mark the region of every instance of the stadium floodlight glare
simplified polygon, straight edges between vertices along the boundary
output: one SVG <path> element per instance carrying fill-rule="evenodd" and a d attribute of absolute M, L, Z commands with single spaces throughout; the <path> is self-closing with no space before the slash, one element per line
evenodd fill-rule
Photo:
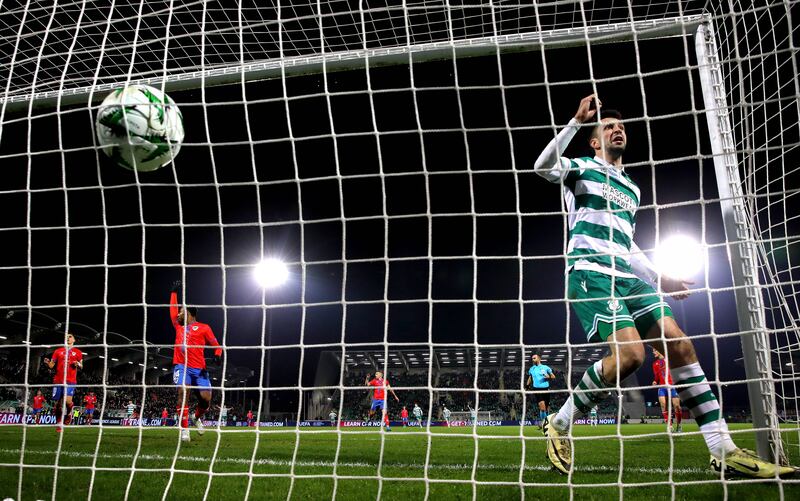
<path fill-rule="evenodd" d="M 283 284 L 288 280 L 289 272 L 285 263 L 279 259 L 275 258 L 266 258 L 255 266 L 254 275 L 256 280 L 262 288 L 276 288 Z"/>
<path fill-rule="evenodd" d="M 663 239 L 656 249 L 655 258 L 655 263 L 660 272 L 671 278 L 688 279 L 696 275 L 702 270 L 705 259 L 705 251 L 701 244 L 691 237 L 683 234 L 677 234 Z"/>

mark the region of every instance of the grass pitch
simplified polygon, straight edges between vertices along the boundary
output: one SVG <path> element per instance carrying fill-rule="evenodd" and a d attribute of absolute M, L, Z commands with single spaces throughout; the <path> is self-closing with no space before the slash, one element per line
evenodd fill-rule
<path fill-rule="evenodd" d="M 660 425 L 575 426 L 575 471 L 571 481 L 551 470 L 544 456 L 545 446 L 541 432 L 536 427 L 480 427 L 475 436 L 471 428 L 432 428 L 430 434 L 418 428 L 395 428 L 390 434 L 374 429 L 267 429 L 226 428 L 222 434 L 209 429 L 201 438 L 193 430 L 191 443 L 181 444 L 176 428 L 145 429 L 68 427 L 63 434 L 60 454 L 56 455 L 59 438 L 52 427 L 28 427 L 24 434 L 21 426 L 0 427 L 0 498 L 17 498 L 20 481 L 23 500 L 50 499 L 65 499 L 131 499 L 136 500 L 169 499 L 216 500 L 243 499 L 295 499 L 387 500 L 430 499 L 519 499 L 524 488 L 526 499 L 569 499 L 572 490 L 575 499 L 670 499 L 699 499 L 757 499 L 800 499 L 800 478 L 782 482 L 729 481 L 725 487 L 708 467 L 708 453 L 696 426 L 687 424 L 684 435 L 668 435 Z M 732 425 L 738 445 L 754 449 L 754 437 L 748 425 Z M 791 451 L 797 458 L 796 431 L 787 440 L 795 445 Z"/>

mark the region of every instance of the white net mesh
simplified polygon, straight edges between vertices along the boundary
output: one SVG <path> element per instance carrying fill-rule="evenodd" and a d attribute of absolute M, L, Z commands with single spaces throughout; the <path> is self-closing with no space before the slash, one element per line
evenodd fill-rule
<path fill-rule="evenodd" d="M 575 468 L 572 476 L 559 478 L 546 463 L 536 400 L 525 383 L 534 350 L 556 371 L 549 407 L 555 411 L 591 364 L 607 353 L 605 343 L 588 343 L 564 289 L 566 214 L 559 187 L 542 180 L 531 168 L 538 154 L 571 117 L 581 97 L 594 92 L 624 113 L 630 137 L 625 169 L 642 188 L 636 240 L 648 254 L 673 233 L 691 234 L 707 248 L 708 260 L 687 302 L 671 302 L 678 322 L 692 338 L 738 444 L 755 448 L 740 339 L 728 253 L 705 113 L 729 116 L 748 214 L 745 232 L 757 244 L 776 409 L 790 460 L 798 454 L 798 269 L 800 241 L 797 154 L 799 124 L 795 2 L 718 5 L 713 2 L 450 2 L 429 0 L 414 2 L 173 2 L 33 2 L 0 8 L 0 81 L 5 82 L 0 135 L 2 234 L 0 422 L 27 426 L 0 426 L 0 495 L 15 498 L 106 497 L 111 491 L 126 498 L 498 498 L 553 496 L 645 497 L 797 496 L 794 481 L 731 483 L 710 471 L 702 437 L 687 414 L 684 436 L 665 431 L 648 365 L 598 408 L 599 428 L 575 427 Z M 94 136 L 95 105 L 109 90 L 140 79 L 165 88 L 184 114 L 186 141 L 174 163 L 151 174 L 118 168 L 100 154 Z M 203 437 L 193 428 L 190 443 L 180 442 L 172 366 L 173 333 L 167 313 L 170 284 L 177 279 L 225 349 L 222 367 L 208 368 L 213 395 Z M 85 411 L 57 436 L 48 403 L 41 418 L 28 417 L 37 389 L 50 397 L 53 377 L 40 362 L 62 343 L 64 329 L 74 333 L 85 358 L 76 389 L 76 409 L 90 390 L 99 396 L 91 428 Z M 692 39 L 701 21 L 714 25 L 726 105 L 706 111 Z M 393 434 L 381 431 L 364 382 L 377 370 L 383 371 L 400 401 L 386 395 Z M 254 264 L 267 255 L 282 258 L 291 272 L 287 284 L 263 290 L 250 277 Z M 424 426 L 403 429 L 402 406 L 413 422 L 416 403 Z M 577 137 L 565 155 L 586 156 L 588 151 Z M 451 428 L 443 426 L 445 406 L 451 413 Z"/>
<path fill-rule="evenodd" d="M 759 277 L 764 287 L 763 294 L 772 350 L 772 368 L 777 387 L 777 410 L 779 419 L 796 425 L 798 421 L 798 359 L 800 315 L 797 290 L 798 254 L 798 203 L 799 171 L 790 159 L 800 142 L 798 99 L 798 83 L 795 57 L 789 55 L 796 52 L 797 33 L 791 17 L 791 10 L 776 9 L 765 6 L 730 17 L 722 17 L 719 30 L 726 35 L 719 37 L 729 102 L 734 104 L 731 109 L 736 150 L 740 153 L 740 163 L 750 222 L 759 250 Z M 797 436 L 786 439 L 797 447 Z"/>
<path fill-rule="evenodd" d="M 197 70 L 261 61 L 369 48 L 380 48 L 433 43 L 562 28 L 606 25 L 610 23 L 656 19 L 698 12 L 701 6 L 679 6 L 673 2 L 649 2 L 645 5 L 632 7 L 633 18 L 626 4 L 621 2 L 581 9 L 572 2 L 545 2 L 535 7 L 524 2 L 470 3 L 433 1 L 389 2 L 384 1 L 356 3 L 345 1 L 242 2 L 235 8 L 216 2 L 163 0 L 151 2 L 122 1 L 118 2 L 33 2 L 3 11 L 0 50 L 5 54 L 15 54 L 11 92 L 61 90 L 106 83 L 118 83 L 121 75 L 129 75 L 135 79 L 176 75 Z M 11 60 L 0 65 L 0 74 L 9 74 Z M 62 78 L 64 64 L 70 64 L 69 74 Z M 165 61 L 163 54 L 168 44 L 169 56 Z M 114 24 L 106 35 L 107 24 Z"/>

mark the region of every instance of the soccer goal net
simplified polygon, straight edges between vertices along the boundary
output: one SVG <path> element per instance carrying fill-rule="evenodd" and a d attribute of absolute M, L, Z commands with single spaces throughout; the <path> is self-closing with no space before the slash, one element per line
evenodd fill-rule
<path fill-rule="evenodd" d="M 94 0 L 0 2 L 0 499 L 104 498 L 111 493 L 126 499 L 798 497 L 793 479 L 735 482 L 709 468 L 703 434 L 690 411 L 702 406 L 695 396 L 678 409 L 668 390 L 661 400 L 647 351 L 640 371 L 613 385 L 571 428 L 573 472 L 560 477 L 546 457 L 543 417 L 571 401 L 596 362 L 609 354 L 609 344 L 588 335 L 566 273 L 576 232 L 627 250 L 635 227 L 635 242 L 660 269 L 693 283 L 685 300 L 664 296 L 677 323 L 690 339 L 734 441 L 769 461 L 800 462 L 800 82 L 796 1 Z M 624 174 L 638 187 L 633 215 L 618 228 L 575 226 L 568 180 L 549 182 L 533 170 L 541 151 L 571 122 L 582 98 L 595 93 L 605 108 L 621 112 L 626 135 Z M 179 107 L 185 135 L 178 155 L 151 173 L 123 168 L 103 152 L 96 129 L 102 100 L 123 87 L 148 85 Z M 559 152 L 569 159 L 594 156 L 588 142 L 602 110 Z M 176 337 L 219 343 L 204 359 L 175 355 Z M 606 179 L 597 213 L 618 214 L 617 190 Z M 617 296 L 602 297 L 616 319 L 621 307 Z M 175 139 L 142 134 L 141 142 L 163 145 Z M 166 101 L 155 94 L 148 106 L 163 113 Z M 402 427 L 420 409 L 423 427 Z M 600 426 L 583 426 L 593 406 Z"/>
<path fill-rule="evenodd" d="M 492 420 L 492 411 L 478 411 L 476 415 L 471 412 L 455 411 L 457 412 L 451 412 L 449 423 L 451 424 L 466 425 L 472 425 L 481 422 L 487 422 Z"/>

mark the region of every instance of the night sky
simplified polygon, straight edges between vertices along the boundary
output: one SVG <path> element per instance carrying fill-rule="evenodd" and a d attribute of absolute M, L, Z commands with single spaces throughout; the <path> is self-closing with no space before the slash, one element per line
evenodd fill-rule
<path fill-rule="evenodd" d="M 275 345 L 345 343 L 462 343 L 543 345 L 586 342 L 584 334 L 564 303 L 565 226 L 560 189 L 531 172 L 534 160 L 558 128 L 572 117 L 580 99 L 593 91 L 592 77 L 605 107 L 619 109 L 626 118 L 629 147 L 624 157 L 627 171 L 642 188 L 642 207 L 637 214 L 636 241 L 642 249 L 654 248 L 657 228 L 663 237 L 682 231 L 709 244 L 709 275 L 695 277 L 699 291 L 675 310 L 678 321 L 691 336 L 737 331 L 732 292 L 712 290 L 731 286 L 724 240 L 704 116 L 691 111 L 703 107 L 694 60 L 693 39 L 670 39 L 633 42 L 591 46 L 591 64 L 585 47 L 526 52 L 289 78 L 284 82 L 273 80 L 170 93 L 184 114 L 187 138 L 173 166 L 138 175 L 113 165 L 92 148 L 93 112 L 84 106 L 65 109 L 59 118 L 45 109 L 28 121 L 23 114 L 7 115 L 0 142 L 3 176 L 0 204 L 3 251 L 0 303 L 8 308 L 31 307 L 56 318 L 77 322 L 170 346 L 174 338 L 166 307 L 171 282 L 185 275 L 188 299 L 226 345 L 252 348 L 228 352 L 230 362 L 258 367 L 266 303 Z M 283 288 L 263 294 L 251 277 L 251 266 L 263 256 L 278 256 L 290 263 L 291 279 Z M 723 380 L 743 378 L 738 337 L 717 340 L 720 374 Z M 274 385 L 297 385 L 300 349 L 283 349 L 271 367 Z M 711 340 L 703 338 L 696 343 L 709 380 L 716 375 Z M 311 382 L 318 350 L 308 350 L 304 363 L 305 384 Z M 581 134 L 571 143 L 567 157 L 591 154 Z"/>

